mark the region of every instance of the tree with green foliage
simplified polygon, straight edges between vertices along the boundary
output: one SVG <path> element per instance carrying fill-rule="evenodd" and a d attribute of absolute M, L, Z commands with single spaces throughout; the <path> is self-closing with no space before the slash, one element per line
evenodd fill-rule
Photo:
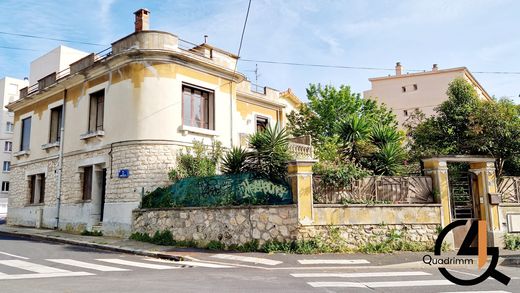
<path fill-rule="evenodd" d="M 427 118 L 423 115 L 416 114 L 417 121 L 411 122 L 407 125 L 410 141 L 409 145 L 411 158 L 417 160 L 428 156 L 451 155 L 481 155 L 492 156 L 497 159 L 497 174 L 501 176 L 515 170 L 520 170 L 517 166 L 520 152 L 520 106 L 507 99 L 496 101 L 484 101 L 480 100 L 475 88 L 463 78 L 457 78 L 451 82 L 447 91 L 448 99 L 435 109 L 436 115 Z"/>
<path fill-rule="evenodd" d="M 337 170 L 345 170 L 344 165 L 353 165 L 366 171 L 356 171 L 349 167 L 345 174 L 365 174 L 374 173 L 380 175 L 392 175 L 398 173 L 404 159 L 404 151 L 401 145 L 403 134 L 397 130 L 397 122 L 393 113 L 383 105 L 379 105 L 375 100 L 361 98 L 359 94 L 351 92 L 350 87 L 342 85 L 337 89 L 332 86 L 324 86 L 311 84 L 307 90 L 308 103 L 302 105 L 299 112 L 293 112 L 288 115 L 289 124 L 288 128 L 293 136 L 311 135 L 316 155 L 322 165 L 318 165 L 315 171 L 329 174 L 325 167 Z M 386 163 L 393 164 L 387 168 L 381 166 Z"/>

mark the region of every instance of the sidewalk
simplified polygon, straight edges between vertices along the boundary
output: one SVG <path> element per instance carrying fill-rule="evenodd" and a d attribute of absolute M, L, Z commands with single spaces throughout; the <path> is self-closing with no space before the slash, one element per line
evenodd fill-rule
<path fill-rule="evenodd" d="M 260 257 L 273 257 L 291 263 L 296 263 L 296 259 L 302 258 L 322 258 L 341 257 L 337 254 L 303 255 L 298 255 L 278 253 L 272 254 L 258 253 L 242 253 L 230 251 L 222 252 L 191 248 L 176 248 L 167 246 L 163 246 L 142 242 L 126 239 L 104 236 L 84 236 L 55 230 L 8 226 L 4 224 L 0 226 L 0 235 L 22 237 L 41 241 L 56 242 L 92 248 L 132 254 L 178 261 L 188 259 L 193 256 L 202 258 L 204 259 L 215 253 L 226 253 Z M 422 263 L 422 258 L 426 253 L 431 255 L 434 253 L 422 252 L 397 252 L 386 254 L 368 254 L 356 253 L 340 255 L 349 259 L 354 258 L 361 258 L 368 259 L 372 265 L 400 267 L 399 266 L 425 267 L 426 265 Z M 511 266 L 520 266 L 520 251 L 514 251 L 501 249 L 499 264 Z M 443 257 L 452 257 L 456 255 L 455 251 L 443 252 Z"/>
<path fill-rule="evenodd" d="M 194 250 L 192 249 L 175 248 L 157 245 L 126 239 L 103 236 L 85 236 L 47 229 L 40 229 L 21 227 L 12 227 L 4 224 L 0 226 L 0 235 L 20 237 L 32 239 L 41 241 L 56 242 L 92 248 L 132 254 L 178 261 L 183 260 L 183 256 Z"/>

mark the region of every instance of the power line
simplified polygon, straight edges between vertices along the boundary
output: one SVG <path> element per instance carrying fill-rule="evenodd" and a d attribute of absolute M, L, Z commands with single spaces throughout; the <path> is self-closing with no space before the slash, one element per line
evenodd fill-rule
<path fill-rule="evenodd" d="M 341 69 L 349 69 L 366 70 L 389 71 L 395 71 L 395 68 L 368 67 L 339 65 L 321 64 L 306 63 L 290 62 L 267 60 L 243 59 L 239 59 L 242 61 L 251 62 L 280 65 L 300 66 L 309 67 L 334 68 Z M 471 71 L 472 73 L 479 74 L 489 74 L 520 75 L 520 72 L 508 71 Z M 407 71 L 414 72 L 425 72 L 425 70 L 413 69 L 407 69 Z"/>
<path fill-rule="evenodd" d="M 12 47 L 6 46 L 0 46 L 1 49 L 19 50 L 28 51 L 40 51 L 40 50 L 25 48 Z"/>
<path fill-rule="evenodd" d="M 240 57 L 244 36 L 247 24 L 251 4 L 252 0 L 249 0 L 248 7 L 247 6 L 246 16 L 244 22 L 240 40 L 239 47 L 237 54 L 238 57 Z M 234 74 L 236 71 L 238 63 L 238 60 L 235 64 Z"/>
<path fill-rule="evenodd" d="M 57 38 L 40 36 L 25 34 L 6 32 L 0 31 L 0 34 L 12 36 L 22 37 L 29 38 L 41 39 L 57 41 L 69 43 L 74 43 L 87 45 L 98 46 L 107 46 L 109 45 L 103 44 L 93 43 L 89 42 L 74 40 L 61 39 Z"/>

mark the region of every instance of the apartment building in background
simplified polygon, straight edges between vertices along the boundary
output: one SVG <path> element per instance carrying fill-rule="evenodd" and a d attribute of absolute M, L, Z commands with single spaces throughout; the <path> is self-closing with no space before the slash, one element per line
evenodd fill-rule
<path fill-rule="evenodd" d="M 394 111 L 401 128 L 403 124 L 416 109 L 421 110 L 426 116 L 430 116 L 435 113 L 434 109 L 449 98 L 446 93 L 451 81 L 459 77 L 464 78 L 474 86 L 479 96 L 483 100 L 493 100 L 490 96 L 466 67 L 461 67 L 445 69 L 439 69 L 435 63 L 430 71 L 408 73 L 404 73 L 404 67 L 398 62 L 395 67 L 395 75 L 391 75 L 380 77 L 370 78 L 371 85 L 371 89 L 364 92 L 364 98 L 374 99 L 385 104 Z"/>
<path fill-rule="evenodd" d="M 21 98 L 7 106 L 14 114 L 14 131 L 8 223 L 14 225 L 56 228 L 79 231 L 93 229 L 102 231 L 106 235 L 125 235 L 131 230 L 131 211 L 139 206 L 143 194 L 170 183 L 167 174 L 175 165 L 176 155 L 196 140 L 208 145 L 217 140 L 226 148 L 242 144 L 245 136 L 272 123 L 286 124 L 286 114 L 299 107 L 301 101 L 289 90 L 282 92 L 265 87 L 259 92 L 254 91 L 244 75 L 235 70 L 238 56 L 206 43 L 193 44 L 167 32 L 149 30 L 149 10 L 141 9 L 135 13 L 135 32 L 112 43 L 110 48 L 98 54 L 75 53 L 76 58 L 66 60 L 68 48 L 61 47 L 33 62 L 38 65 L 38 74 L 30 73 L 37 82 L 21 90 Z M 56 63 L 71 64 L 65 68 Z"/>
<path fill-rule="evenodd" d="M 11 158 L 13 146 L 12 144 L 14 125 L 14 113 L 9 111 L 5 107 L 6 105 L 15 101 L 19 98 L 19 90 L 27 86 L 29 81 L 25 80 L 22 80 L 9 77 L 0 78 L 0 101 L 2 108 L 0 119 L 0 146 L 2 150 L 0 153 L 0 160 L 2 164 L 2 171 L 0 174 L 0 182 L 1 186 L 0 193 L 0 215 L 5 215 L 7 212 L 8 198 L 8 194 L 10 186 L 10 178 Z"/>

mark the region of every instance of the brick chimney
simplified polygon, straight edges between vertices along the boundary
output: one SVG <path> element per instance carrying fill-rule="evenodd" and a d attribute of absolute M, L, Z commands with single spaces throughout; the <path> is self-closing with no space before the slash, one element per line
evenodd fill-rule
<path fill-rule="evenodd" d="M 432 69 L 432 71 L 438 71 L 438 64 L 433 64 Z"/>
<path fill-rule="evenodd" d="M 144 30 L 149 30 L 149 18 L 150 12 L 147 8 L 143 8 L 134 12 L 135 16 L 135 32 L 146 31 Z"/>
<path fill-rule="evenodd" d="M 400 62 L 397 62 L 395 68 L 395 72 L 397 76 L 401 75 L 404 68 L 403 67 Z"/>

